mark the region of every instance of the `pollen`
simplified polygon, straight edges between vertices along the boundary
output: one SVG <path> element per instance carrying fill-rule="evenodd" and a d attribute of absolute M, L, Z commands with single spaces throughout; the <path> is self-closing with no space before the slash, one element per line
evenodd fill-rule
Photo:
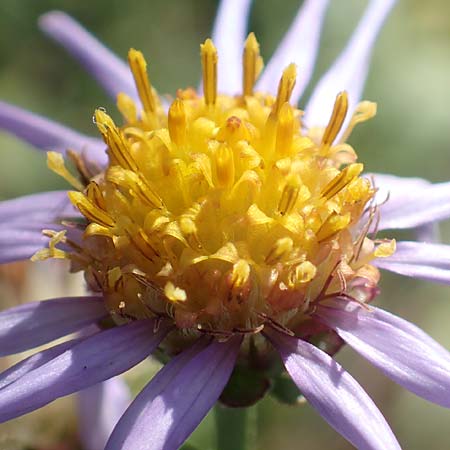
<path fill-rule="evenodd" d="M 190 88 L 180 90 L 166 109 L 149 79 L 146 60 L 140 51 L 130 50 L 128 59 L 140 102 L 120 93 L 116 102 L 124 120 L 119 124 L 102 108 L 95 110 L 94 121 L 104 141 L 109 162 L 106 168 L 90 179 L 73 175 L 65 166 L 61 156 L 49 152 L 49 167 L 67 180 L 75 188 L 68 197 L 84 218 L 75 225 L 83 231 L 83 238 L 75 243 L 67 239 L 64 231 L 52 234 L 49 248 L 38 253 L 35 258 L 62 257 L 72 260 L 72 270 L 83 270 L 91 291 L 102 292 L 114 318 L 137 318 L 153 316 L 170 316 L 178 327 L 221 333 L 239 330 L 259 330 L 267 317 L 285 327 L 294 327 L 305 320 L 314 303 L 336 295 L 350 295 L 354 286 L 377 286 L 377 269 L 370 265 L 372 258 L 388 256 L 395 250 L 395 242 L 371 240 L 367 235 L 368 225 L 375 215 L 372 205 L 375 190 L 369 181 L 361 176 L 363 166 L 346 140 L 355 125 L 373 116 L 376 109 L 374 103 L 364 102 L 358 106 L 344 131 L 343 126 L 348 113 L 348 98 L 345 92 L 338 93 L 326 129 L 308 129 L 301 121 L 303 112 L 290 102 L 298 68 L 293 64 L 280 68 L 280 79 L 276 97 L 255 90 L 255 83 L 263 66 L 256 37 L 250 33 L 245 43 L 242 58 L 243 69 L 242 92 L 232 96 L 218 93 L 218 53 L 210 38 L 200 48 L 203 81 L 202 94 Z M 65 250 L 58 250 L 58 244 L 64 244 Z"/>

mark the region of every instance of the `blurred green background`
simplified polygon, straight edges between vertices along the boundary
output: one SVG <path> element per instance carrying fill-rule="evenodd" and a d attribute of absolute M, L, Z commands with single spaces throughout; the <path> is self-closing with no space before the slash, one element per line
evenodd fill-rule
<path fill-rule="evenodd" d="M 95 133 L 91 119 L 94 108 L 100 106 L 113 110 L 113 103 L 87 74 L 62 50 L 43 36 L 37 29 L 36 22 L 40 14 L 52 9 L 62 9 L 75 17 L 118 54 L 124 58 L 130 46 L 143 51 L 148 61 L 151 78 L 160 93 L 172 93 L 179 87 L 196 86 L 200 75 L 199 43 L 209 36 L 217 4 L 211 0 L 95 0 L 87 2 L 76 0 L 0 0 L 0 98 L 55 119 L 87 133 Z M 382 32 L 377 44 L 364 97 L 378 103 L 378 116 L 358 128 L 351 140 L 367 170 L 427 178 L 436 182 L 450 179 L 450 3 L 446 0 L 400 0 Z M 449 448 L 450 412 L 425 402 L 388 381 L 349 349 L 344 349 L 337 357 L 369 392 L 386 416 L 403 447 L 412 450 Z M 296 408 L 278 405 L 270 398 L 258 404 L 258 449 L 317 449 L 342 450 L 352 448 L 338 435 L 307 405 Z M 448 289 L 385 274 L 382 281 L 380 303 L 390 310 L 418 324 L 446 347 L 450 349 L 450 302 Z M 75 427 L 73 415 L 61 416 L 61 411 L 68 411 L 70 400 L 64 401 L 0 427 L 0 448 L 7 450 L 23 449 L 59 450 L 76 448 L 72 442 Z M 11 136 L 0 134 L 0 200 L 36 191 L 63 188 L 65 184 L 46 169 L 45 157 Z M 338 54 L 357 22 L 367 2 L 360 0 L 332 0 L 326 19 L 319 57 L 312 85 Z M 267 61 L 302 2 L 298 0 L 255 0 L 249 27 L 258 37 L 263 55 Z M 214 449 L 213 419 L 209 417 L 194 434 L 191 441 L 203 449 Z M 146 381 L 149 365 L 134 371 L 128 378 L 136 389 Z M 449 243 L 450 233 L 444 223 L 442 238 Z"/>

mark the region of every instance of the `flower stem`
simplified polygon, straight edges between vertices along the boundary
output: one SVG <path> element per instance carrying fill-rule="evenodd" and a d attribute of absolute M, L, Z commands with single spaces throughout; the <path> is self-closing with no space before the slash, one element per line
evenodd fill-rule
<path fill-rule="evenodd" d="M 214 411 L 215 416 L 217 435 L 217 450 L 256 450 L 257 428 L 257 410 L 256 406 L 249 408 L 227 408 L 217 404 Z"/>

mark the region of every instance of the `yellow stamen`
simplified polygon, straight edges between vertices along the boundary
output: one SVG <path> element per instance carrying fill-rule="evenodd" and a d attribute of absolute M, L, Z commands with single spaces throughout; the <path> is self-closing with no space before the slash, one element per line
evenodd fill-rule
<path fill-rule="evenodd" d="M 331 146 L 338 134 L 341 129 L 345 119 L 348 109 L 348 96 L 345 91 L 338 94 L 335 101 L 333 110 L 328 124 L 323 135 L 322 140 L 322 147 L 327 149 Z"/>
<path fill-rule="evenodd" d="M 294 117 L 292 108 L 289 103 L 284 103 L 281 108 L 279 113 L 277 126 L 276 143 L 276 152 L 283 156 L 288 155 L 291 148 L 293 139 L 294 131 Z"/>
<path fill-rule="evenodd" d="M 105 210 L 106 206 L 104 198 L 102 193 L 97 183 L 93 181 L 91 181 L 88 186 L 86 192 L 86 194 L 89 200 L 93 203 L 97 205 L 100 209 Z"/>
<path fill-rule="evenodd" d="M 114 221 L 109 214 L 101 209 L 83 194 L 79 192 L 69 191 L 68 194 L 70 200 L 74 206 L 78 208 L 81 213 L 92 222 L 97 223 L 106 227 L 114 227 Z"/>
<path fill-rule="evenodd" d="M 217 91 L 217 66 L 218 58 L 217 51 L 211 39 L 207 39 L 204 44 L 201 45 L 201 58 L 202 64 L 203 86 L 204 96 L 206 105 L 213 105 L 216 103 Z"/>
<path fill-rule="evenodd" d="M 110 116 L 106 114 L 104 110 L 100 109 L 97 109 L 94 116 L 97 127 L 102 135 L 105 142 L 108 146 L 108 152 L 111 158 L 119 165 L 126 169 L 137 171 L 138 169 L 135 161 L 129 151 L 128 146 L 120 130 L 116 126 Z"/>
<path fill-rule="evenodd" d="M 292 239 L 288 237 L 284 238 L 281 238 L 277 240 L 275 244 L 267 255 L 265 259 L 266 264 L 273 264 L 281 260 L 288 254 L 292 251 L 294 244 Z"/>
<path fill-rule="evenodd" d="M 176 99 L 172 104 L 169 109 L 168 118 L 168 127 L 171 140 L 179 147 L 183 146 L 186 141 L 187 121 L 185 109 L 184 104 L 182 99 Z"/>
<path fill-rule="evenodd" d="M 143 55 L 141 52 L 134 49 L 130 49 L 128 55 L 128 62 L 134 78 L 137 90 L 145 112 L 149 118 L 154 118 L 157 110 L 157 104 L 147 72 L 147 64 Z"/>
<path fill-rule="evenodd" d="M 253 95 L 253 87 L 263 67 L 263 61 L 260 55 L 259 45 L 253 32 L 249 34 L 245 43 L 243 55 L 243 96 L 249 96 Z"/>
<path fill-rule="evenodd" d="M 231 281 L 233 286 L 238 288 L 243 286 L 248 280 L 250 275 L 251 268 L 247 261 L 241 259 L 236 262 L 233 266 Z"/>
<path fill-rule="evenodd" d="M 327 198 L 328 200 L 334 196 L 338 193 L 353 180 L 360 175 L 363 169 L 363 165 L 359 163 L 355 163 L 348 166 L 338 175 L 325 186 L 321 193 L 322 196 Z"/>
<path fill-rule="evenodd" d="M 57 152 L 49 151 L 47 154 L 47 164 L 48 168 L 63 178 L 71 185 L 76 189 L 80 191 L 84 190 L 83 184 L 76 178 L 71 174 L 65 166 L 64 158 L 61 154 Z"/>
<path fill-rule="evenodd" d="M 289 101 L 296 82 L 296 71 L 297 73 L 296 65 L 292 63 L 286 68 L 284 70 L 278 86 L 276 101 L 273 107 L 273 111 L 277 116 L 283 104 Z"/>
<path fill-rule="evenodd" d="M 215 151 L 216 174 L 219 187 L 228 187 L 233 185 L 234 181 L 235 174 L 235 170 L 233 156 L 233 151 L 228 146 L 222 145 Z"/>
<path fill-rule="evenodd" d="M 108 169 L 106 176 L 109 181 L 120 186 L 124 187 L 137 196 L 144 202 L 156 208 L 162 208 L 163 204 L 162 200 L 152 187 L 149 182 L 131 170 L 127 170 L 117 166 L 113 166 Z"/>

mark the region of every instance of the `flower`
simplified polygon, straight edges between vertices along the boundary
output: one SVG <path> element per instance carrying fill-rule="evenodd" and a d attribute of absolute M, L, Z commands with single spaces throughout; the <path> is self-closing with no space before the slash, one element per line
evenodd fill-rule
<path fill-rule="evenodd" d="M 40 20 L 44 30 L 74 53 L 117 100 L 125 125 L 118 127 L 103 109 L 96 110 L 93 118 L 103 141 L 87 137 L 7 104 L 0 105 L 0 126 L 48 151 L 48 166 L 76 188 L 67 192 L 38 194 L 2 203 L 1 260 L 68 258 L 74 271 L 83 270 L 91 295 L 81 298 L 62 298 L 27 304 L 0 313 L 1 355 L 21 352 L 97 323 L 99 330 L 39 352 L 0 375 L 0 420 L 5 421 L 38 408 L 57 398 L 102 382 L 131 368 L 158 348 L 171 358 L 131 404 L 115 428 L 105 448 L 179 448 L 219 397 L 229 404 L 237 400 L 225 395 L 227 383 L 240 368 L 269 370 L 276 362 L 276 351 L 302 394 L 338 432 L 360 449 L 395 449 L 400 447 L 381 413 L 357 382 L 331 357 L 345 341 L 392 379 L 418 395 L 443 406 L 449 406 L 450 360 L 448 352 L 415 326 L 369 304 L 378 293 L 379 267 L 406 275 L 449 283 L 449 246 L 375 239 L 375 232 L 393 228 L 418 228 L 450 216 L 450 200 L 447 183 L 433 185 L 425 181 L 381 175 L 362 176 L 363 166 L 346 140 L 355 125 L 375 115 L 375 104 L 359 101 L 373 42 L 394 1 L 373 0 L 344 52 L 321 80 L 303 111 L 295 107 L 311 75 L 326 1 L 307 0 L 264 72 L 255 35 L 244 36 L 249 1 L 222 1 L 212 39 L 200 46 L 203 75 L 202 96 L 192 89 L 180 90 L 169 106 L 158 94 L 149 81 L 144 55 L 133 49 L 128 53 L 130 70 L 63 13 L 51 12 Z M 73 161 L 76 175 L 66 168 L 62 153 Z M 295 37 L 301 30 L 305 47 L 297 48 Z M 237 70 L 241 65 L 243 48 L 242 87 Z"/>

